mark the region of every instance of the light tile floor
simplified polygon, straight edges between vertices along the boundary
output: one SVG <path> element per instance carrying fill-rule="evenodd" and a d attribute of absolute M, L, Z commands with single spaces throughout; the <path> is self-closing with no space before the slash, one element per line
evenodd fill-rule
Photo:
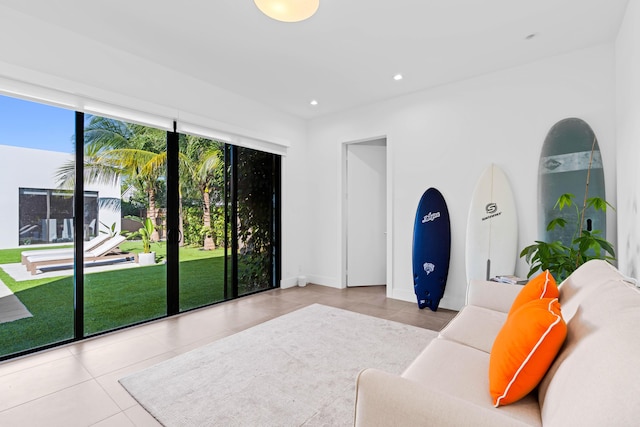
<path fill-rule="evenodd" d="M 436 312 L 418 309 L 416 304 L 386 298 L 384 286 L 341 289 L 309 285 L 303 288 L 277 289 L 161 320 L 20 358 L 0 363 L 0 426 L 102 426 L 156 426 L 160 425 L 118 384 L 118 379 L 152 365 L 250 327 L 311 304 L 318 303 L 439 331 L 456 315 L 455 311 L 440 309 Z"/>

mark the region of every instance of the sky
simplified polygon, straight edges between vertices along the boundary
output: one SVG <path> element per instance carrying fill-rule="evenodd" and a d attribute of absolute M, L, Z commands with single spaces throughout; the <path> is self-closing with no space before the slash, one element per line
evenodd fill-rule
<path fill-rule="evenodd" d="M 73 138 L 75 130 L 75 112 L 73 111 L 34 102 L 27 101 L 0 95 L 0 145 L 6 145 L 55 151 L 69 153 L 73 153 Z"/>

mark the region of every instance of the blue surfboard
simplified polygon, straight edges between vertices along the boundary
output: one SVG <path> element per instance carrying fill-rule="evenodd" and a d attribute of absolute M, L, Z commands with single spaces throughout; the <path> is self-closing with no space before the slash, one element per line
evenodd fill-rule
<path fill-rule="evenodd" d="M 440 301 L 444 294 L 449 268 L 451 240 L 449 212 L 446 203 L 441 193 L 436 188 L 430 188 L 425 191 L 420 200 L 417 208 L 414 226 L 412 258 L 413 268 L 414 289 L 420 309 L 428 307 L 433 311 L 437 310 Z"/>

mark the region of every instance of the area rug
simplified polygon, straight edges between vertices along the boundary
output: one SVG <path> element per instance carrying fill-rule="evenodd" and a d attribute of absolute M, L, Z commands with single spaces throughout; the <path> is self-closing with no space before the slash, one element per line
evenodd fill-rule
<path fill-rule="evenodd" d="M 13 292 L 0 280 L 0 324 L 10 322 L 28 317 L 32 317 L 32 315 L 29 311 Z"/>
<path fill-rule="evenodd" d="M 437 334 L 433 331 L 326 306 L 314 304 L 264 323 L 123 378 L 119 381 L 137 401 L 164 426 L 347 426 L 353 424 L 356 375 L 364 368 L 373 367 L 400 374 Z"/>

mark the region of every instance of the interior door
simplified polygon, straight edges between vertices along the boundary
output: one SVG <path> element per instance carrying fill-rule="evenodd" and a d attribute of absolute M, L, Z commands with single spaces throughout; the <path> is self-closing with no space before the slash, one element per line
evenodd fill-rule
<path fill-rule="evenodd" d="M 381 285 L 386 284 L 386 139 L 347 145 L 346 176 L 347 185 L 346 199 L 346 286 L 355 286 Z"/>

